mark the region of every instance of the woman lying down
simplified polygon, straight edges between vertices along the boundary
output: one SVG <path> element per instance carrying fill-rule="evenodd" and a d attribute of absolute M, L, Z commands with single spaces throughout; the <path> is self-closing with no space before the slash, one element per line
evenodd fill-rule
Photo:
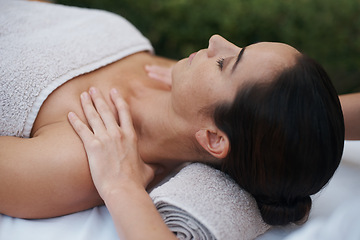
<path fill-rule="evenodd" d="M 353 124 L 359 118 L 358 94 L 341 97 L 345 120 L 345 129 L 342 109 L 336 92 L 328 76 L 321 66 L 292 47 L 281 43 L 263 42 L 240 48 L 218 35 L 211 36 L 207 47 L 178 62 L 154 56 L 149 42 L 134 27 L 121 17 L 107 12 L 43 3 L 3 1 L 1 5 L 1 84 L 0 191 L 0 213 L 21 218 L 45 218 L 63 215 L 91 208 L 105 203 L 112 216 L 119 235 L 125 239 L 176 239 L 175 235 L 171 232 L 157 211 L 146 189 L 157 184 L 173 170 L 186 162 L 198 162 L 217 166 L 255 199 L 263 221 L 271 226 L 305 222 L 311 207 L 311 195 L 319 191 L 331 178 L 339 163 L 342 154 L 344 138 L 359 138 L 360 130 Z"/>

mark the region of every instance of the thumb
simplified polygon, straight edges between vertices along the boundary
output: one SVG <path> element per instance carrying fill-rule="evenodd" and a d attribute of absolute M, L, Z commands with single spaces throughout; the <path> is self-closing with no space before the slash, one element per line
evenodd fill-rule
<path fill-rule="evenodd" d="M 146 185 L 147 185 L 153 180 L 155 176 L 160 174 L 164 172 L 164 167 L 161 166 L 157 164 L 150 164 L 144 163 L 145 167 L 145 173 L 147 174 L 144 174 Z"/>

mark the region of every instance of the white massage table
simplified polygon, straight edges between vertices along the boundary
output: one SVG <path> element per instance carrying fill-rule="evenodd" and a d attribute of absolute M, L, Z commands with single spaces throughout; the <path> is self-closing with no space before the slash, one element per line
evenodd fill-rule
<path fill-rule="evenodd" d="M 313 206 L 307 223 L 302 226 L 298 226 L 279 228 L 274 228 L 256 239 L 260 240 L 277 240 L 282 239 L 291 240 L 295 239 L 310 240 L 314 239 L 319 240 L 339 240 L 337 239 L 348 240 L 352 239 L 360 240 L 360 141 L 346 141 L 342 161 L 334 176 L 326 187 L 320 192 L 313 197 Z M 355 221 L 348 219 L 343 219 L 345 226 L 340 227 L 338 223 L 329 222 L 330 218 L 334 219 L 344 217 L 339 215 L 341 215 L 341 211 L 348 206 L 352 208 L 353 214 L 358 213 Z M 330 228 L 325 231 L 331 232 L 329 237 L 324 238 L 313 233 L 320 230 L 314 228 L 324 228 L 326 227 Z M 341 233 L 341 237 L 338 236 L 341 231 L 349 231 L 346 227 L 354 229 L 357 231 L 357 238 L 351 238 L 344 233 Z M 311 233 L 311 237 L 307 235 Z"/>
<path fill-rule="evenodd" d="M 96 208 L 78 213 L 56 218 L 40 220 L 28 220 L 12 218 L 4 215 L 0 215 L 0 240 L 61 240 L 65 239 L 78 240 L 117 240 L 118 238 L 109 214 L 105 207 L 96 207 Z M 256 239 L 261 240 L 271 240 L 288 239 L 297 235 L 300 237 L 295 239 L 310 239 L 301 237 L 301 235 L 313 226 L 319 226 L 319 222 L 326 221 L 332 216 L 334 211 L 348 202 L 349 200 L 358 198 L 360 201 L 360 141 L 345 143 L 345 150 L 342 163 L 327 187 L 324 190 L 313 197 L 313 207 L 308 222 L 302 226 L 298 227 L 289 226 L 285 227 L 272 229 Z M 355 210 L 359 211 L 360 204 L 357 204 Z M 336 225 L 332 230 L 336 232 Z"/>

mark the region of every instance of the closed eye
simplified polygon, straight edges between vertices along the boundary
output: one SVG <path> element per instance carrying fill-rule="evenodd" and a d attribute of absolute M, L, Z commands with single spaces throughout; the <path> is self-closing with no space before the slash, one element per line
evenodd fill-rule
<path fill-rule="evenodd" d="M 216 61 L 218 66 L 219 66 L 220 70 L 224 69 L 223 68 L 224 60 L 224 58 L 221 58 Z"/>

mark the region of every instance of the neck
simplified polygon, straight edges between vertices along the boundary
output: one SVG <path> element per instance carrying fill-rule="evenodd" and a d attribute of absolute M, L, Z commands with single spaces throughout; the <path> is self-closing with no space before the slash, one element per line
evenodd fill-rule
<path fill-rule="evenodd" d="M 157 163 L 169 168 L 173 168 L 184 162 L 198 160 L 201 155 L 195 151 L 193 145 L 194 134 L 191 125 L 181 118 L 181 116 L 177 116 L 172 110 L 171 101 L 171 91 L 148 89 L 137 90 L 137 94 L 130 99 L 130 108 L 132 113 L 135 129 L 137 133 L 139 141 L 139 150 L 142 158 L 145 162 L 152 163 Z"/>

